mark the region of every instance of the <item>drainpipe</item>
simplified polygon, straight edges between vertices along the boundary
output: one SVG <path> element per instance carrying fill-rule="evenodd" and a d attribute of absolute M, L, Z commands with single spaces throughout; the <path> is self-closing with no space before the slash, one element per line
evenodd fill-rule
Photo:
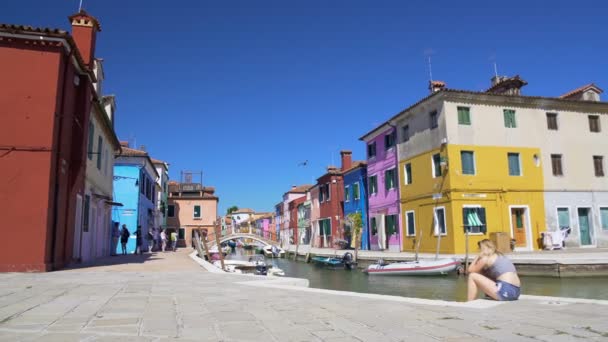
<path fill-rule="evenodd" d="M 61 95 L 59 108 L 60 108 L 58 128 L 58 137 L 57 148 L 55 152 L 56 156 L 55 165 L 55 178 L 53 194 L 53 216 L 51 240 L 51 270 L 54 269 L 55 261 L 56 240 L 58 215 L 59 182 L 59 176 L 61 172 L 61 162 L 60 158 L 61 146 L 61 140 L 63 129 L 63 125 L 65 105 L 65 93 L 67 74 L 68 66 L 74 50 L 72 49 L 67 55 L 64 60 L 63 67 Z"/>
<path fill-rule="evenodd" d="M 396 172 L 397 198 L 398 208 L 399 214 L 398 212 L 399 234 L 399 251 L 403 250 L 403 224 L 401 221 L 401 216 L 402 211 L 401 204 L 401 197 L 398 172 L 399 162 L 399 155 L 398 157 L 399 151 L 397 141 L 397 126 L 391 122 L 387 122 L 388 126 L 395 129 L 395 164 L 396 162 L 395 168 Z M 389 245 L 390 237 L 389 237 L 386 248 L 389 249 L 390 243 Z"/>

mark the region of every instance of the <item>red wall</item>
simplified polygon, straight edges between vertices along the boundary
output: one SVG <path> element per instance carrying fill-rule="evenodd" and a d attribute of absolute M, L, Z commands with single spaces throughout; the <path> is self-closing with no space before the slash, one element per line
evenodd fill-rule
<path fill-rule="evenodd" d="M 341 175 L 333 175 L 327 174 L 318 179 L 318 184 L 330 183 L 330 201 L 325 201 L 320 204 L 320 218 L 324 218 L 331 217 L 332 233 L 332 240 L 338 238 L 343 239 L 342 234 L 338 234 L 340 222 L 343 216 L 342 202 L 344 201 L 343 178 Z M 340 219 L 335 219 L 337 215 Z M 334 179 L 336 182 L 332 183 Z"/>
<path fill-rule="evenodd" d="M 2 40 L 0 44 L 0 100 L 0 146 L 17 148 L 8 154 L 6 150 L 0 150 L 0 180 L 0 206 L 2 213 L 3 236 L 9 241 L 0 250 L 0 271 L 45 271 L 65 265 L 71 258 L 76 193 L 82 190 L 84 183 L 83 167 L 87 161 L 79 155 L 83 143 L 87 133 L 82 129 L 88 126 L 89 94 L 87 82 L 81 82 L 82 96 L 78 97 L 73 81 L 75 71 L 71 62 L 67 64 L 67 73 L 64 72 L 66 58 L 62 47 L 26 44 L 22 41 L 12 41 Z M 79 118 L 79 125 L 74 124 L 75 118 Z M 30 148 L 36 151 L 23 151 Z M 55 197 L 56 187 L 59 193 Z"/>

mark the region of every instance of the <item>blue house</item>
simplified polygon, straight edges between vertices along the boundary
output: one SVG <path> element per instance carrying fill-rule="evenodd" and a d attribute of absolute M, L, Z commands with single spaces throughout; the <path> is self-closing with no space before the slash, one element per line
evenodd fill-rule
<path fill-rule="evenodd" d="M 141 225 L 142 235 L 142 250 L 147 250 L 148 241 L 146 237 L 149 230 L 153 228 L 154 224 L 156 206 L 155 205 L 157 193 L 156 188 L 156 180 L 159 176 L 147 152 L 140 150 L 129 148 L 127 144 L 122 143 L 122 152 L 116 156 L 114 167 L 114 197 L 115 201 L 122 203 L 123 207 L 114 207 L 112 214 L 112 220 L 119 223 L 120 229 L 124 223 L 131 234 L 127 246 L 127 253 L 134 253 L 136 246 L 136 228 Z M 121 254 L 121 247 L 119 242 L 115 253 Z"/>
<path fill-rule="evenodd" d="M 367 171 L 366 162 L 354 162 L 351 168 L 344 171 L 344 216 L 346 217 L 350 214 L 360 212 L 362 216 L 361 244 L 360 248 L 363 250 L 370 250 L 369 238 L 369 234 L 367 214 L 368 213 L 367 192 Z"/>

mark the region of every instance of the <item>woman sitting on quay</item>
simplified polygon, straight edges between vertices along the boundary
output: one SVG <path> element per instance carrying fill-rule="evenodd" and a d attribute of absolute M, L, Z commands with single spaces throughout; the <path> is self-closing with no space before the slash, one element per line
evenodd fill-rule
<path fill-rule="evenodd" d="M 521 283 L 513 264 L 507 257 L 496 251 L 496 246 L 490 239 L 484 239 L 478 243 L 480 253 L 468 267 L 468 301 L 476 300 L 478 293 L 478 289 L 482 291 L 488 296 L 496 300 L 503 301 L 510 301 L 517 300 L 520 295 L 520 289 Z"/>

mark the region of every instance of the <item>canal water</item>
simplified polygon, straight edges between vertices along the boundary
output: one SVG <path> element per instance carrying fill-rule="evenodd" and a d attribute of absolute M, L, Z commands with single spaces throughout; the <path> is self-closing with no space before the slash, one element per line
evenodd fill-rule
<path fill-rule="evenodd" d="M 370 293 L 452 301 L 465 301 L 467 288 L 466 277 L 454 275 L 417 277 L 399 276 L 369 276 L 360 270 L 347 271 L 342 268 L 329 268 L 311 263 L 286 259 L 278 259 L 266 258 L 267 263 L 279 268 L 285 272 L 285 276 L 309 279 L 310 287 L 315 288 L 366 293 Z M 528 277 L 521 277 L 522 283 L 522 293 L 528 295 L 583 298 L 608 300 L 608 292 L 606 288 L 608 277 L 574 278 Z M 237 250 L 230 258 L 240 259 L 242 254 L 250 254 L 251 251 L 241 251 Z"/>

